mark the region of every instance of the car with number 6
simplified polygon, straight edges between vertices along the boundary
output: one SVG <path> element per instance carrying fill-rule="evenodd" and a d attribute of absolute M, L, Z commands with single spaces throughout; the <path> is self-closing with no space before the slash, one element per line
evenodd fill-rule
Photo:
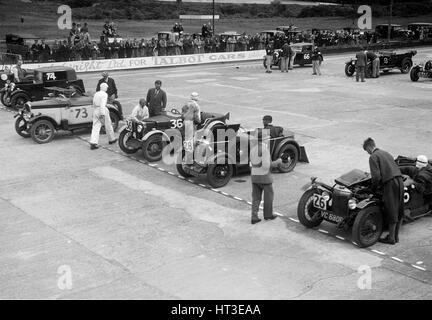
<path fill-rule="evenodd" d="M 56 87 L 48 87 L 49 92 L 49 97 L 44 100 L 30 102 L 26 102 L 16 115 L 15 128 L 16 132 L 21 136 L 26 138 L 31 137 L 36 142 L 40 144 L 48 143 L 54 138 L 56 131 L 68 131 L 73 132 L 78 130 L 92 127 L 93 117 L 93 97 L 74 90 Z M 119 102 L 115 100 L 116 104 L 108 102 L 107 106 L 113 126 L 113 130 L 117 130 L 121 118 L 122 120 L 121 108 L 118 107 Z"/>
<path fill-rule="evenodd" d="M 386 226 L 383 215 L 382 193 L 371 191 L 371 177 L 369 173 L 354 169 L 336 179 L 333 186 L 320 181 L 315 177 L 311 178 L 311 183 L 307 187 L 298 204 L 297 213 L 299 220 L 306 228 L 317 228 L 324 220 L 336 224 L 338 228 L 352 231 L 353 242 L 360 247 L 369 247 L 377 242 Z M 432 189 L 423 195 L 411 185 L 404 190 L 404 221 L 411 221 L 432 213 Z M 395 161 L 399 167 L 408 166 L 415 166 L 416 159 L 402 156 L 398 156 Z M 409 178 L 404 175 L 404 181 Z"/>
<path fill-rule="evenodd" d="M 125 119 L 126 124 L 121 130 L 119 137 L 119 146 L 122 151 L 128 154 L 132 154 L 141 150 L 145 159 L 150 162 L 161 161 L 163 148 L 171 139 L 166 132 L 168 130 L 182 130 L 183 124 L 183 119 L 180 112 L 176 109 L 172 108 L 170 113 L 155 116 L 147 118 L 142 121 L 138 121 L 131 119 Z M 201 124 L 198 125 L 198 129 L 205 127 L 211 122 L 216 121 L 223 123 L 229 118 L 229 114 L 224 115 L 216 113 L 201 112 Z"/>
<path fill-rule="evenodd" d="M 82 79 L 78 79 L 76 73 L 75 69 L 68 67 L 58 66 L 56 67 L 43 67 L 32 70 L 33 74 L 29 81 L 20 82 L 16 83 L 13 91 L 10 95 L 10 102 L 8 106 L 20 109 L 26 102 L 31 101 L 43 100 L 44 97 L 47 97 L 50 91 L 47 87 L 57 87 L 73 89 L 81 94 L 85 92 L 84 84 Z"/>
<path fill-rule="evenodd" d="M 311 43 L 301 42 L 297 43 L 291 44 L 291 47 L 295 55 L 293 61 L 293 65 L 298 65 L 302 67 L 305 65 L 312 65 L 312 58 L 313 44 Z M 281 66 L 281 57 L 282 49 L 275 49 L 273 56 L 272 67 L 277 66 L 280 70 Z M 264 56 L 263 65 L 265 69 L 267 66 L 266 62 L 266 58 Z"/>

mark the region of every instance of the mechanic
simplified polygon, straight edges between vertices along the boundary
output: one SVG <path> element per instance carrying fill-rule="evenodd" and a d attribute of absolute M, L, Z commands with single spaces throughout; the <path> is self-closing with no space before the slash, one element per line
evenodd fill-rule
<path fill-rule="evenodd" d="M 364 77 L 365 79 L 365 69 L 367 65 L 367 57 L 363 49 L 357 53 L 356 56 L 357 61 L 356 62 L 356 79 L 357 83 L 359 81 L 359 77 L 361 78 L 361 82 L 365 82 Z"/>
<path fill-rule="evenodd" d="M 281 49 L 282 49 L 281 60 L 281 72 L 288 72 L 289 68 L 289 64 L 293 51 L 291 47 L 288 42 L 289 41 L 285 41 L 284 44 Z"/>
<path fill-rule="evenodd" d="M 267 65 L 266 73 L 272 73 L 271 68 L 273 61 L 274 48 L 273 43 L 275 42 L 271 41 L 267 44 L 267 45 L 265 49 L 266 51 L 266 67 Z"/>
<path fill-rule="evenodd" d="M 400 167 L 401 173 L 409 176 L 413 180 L 408 180 L 403 183 L 407 187 L 414 184 L 415 189 L 422 193 L 428 193 L 432 191 L 432 166 L 428 162 L 428 158 L 424 155 L 419 155 L 416 159 L 416 166 L 406 166 Z"/>
<path fill-rule="evenodd" d="M 109 144 L 113 144 L 117 142 L 117 140 L 115 137 L 111 121 L 108 108 L 106 106 L 108 100 L 108 96 L 107 92 L 108 90 L 108 86 L 105 82 L 100 85 L 100 91 L 96 92 L 93 98 L 93 105 L 94 109 L 93 116 L 93 123 L 91 136 L 90 141 L 90 149 L 93 150 L 98 148 L 98 143 L 101 126 L 104 125 L 109 138 Z"/>
<path fill-rule="evenodd" d="M 110 77 L 109 76 L 108 72 L 104 72 L 102 73 L 102 77 L 99 81 L 97 85 L 96 92 L 100 91 L 100 86 L 102 83 L 106 83 L 108 86 L 108 92 L 107 92 L 109 101 L 110 100 L 113 100 L 118 98 L 118 93 L 116 85 L 114 79 Z"/>
<path fill-rule="evenodd" d="M 167 97 L 165 92 L 161 88 L 162 83 L 161 80 L 156 80 L 155 83 L 155 88 L 152 88 L 148 90 L 147 96 L 146 101 L 147 99 L 147 104 L 149 109 L 149 113 L 150 117 L 160 115 L 165 113 L 165 110 L 167 102 Z"/>
<path fill-rule="evenodd" d="M 149 113 L 148 108 L 146 105 L 147 103 L 145 99 L 143 98 L 142 97 L 139 101 L 139 104 L 135 106 L 131 113 L 130 118 L 139 122 L 143 121 L 144 119 L 149 118 Z"/>
<path fill-rule="evenodd" d="M 378 56 L 373 52 L 365 50 L 365 53 L 367 57 L 367 61 L 368 60 L 372 61 L 372 78 L 378 78 L 379 76 L 380 70 L 379 72 L 380 64 L 380 60 Z"/>
<path fill-rule="evenodd" d="M 314 46 L 314 48 L 311 54 L 311 58 L 313 66 L 313 71 L 312 75 L 317 75 L 317 74 L 321 76 L 320 65 L 321 67 L 321 62 L 323 61 L 323 57 L 321 52 L 320 51 L 317 46 Z"/>
<path fill-rule="evenodd" d="M 378 189 L 382 189 L 382 199 L 384 206 L 384 213 L 389 225 L 389 233 L 386 237 L 379 240 L 381 243 L 394 244 L 399 242 L 399 230 L 402 223 L 404 212 L 403 206 L 404 188 L 402 176 L 401 172 L 394 159 L 389 153 L 376 147 L 375 142 L 372 138 L 367 138 L 363 144 L 363 149 L 370 154 L 369 163 L 372 181 L 372 190 L 375 194 Z"/>
<path fill-rule="evenodd" d="M 263 214 L 265 220 L 274 220 L 277 216 L 273 214 L 273 205 L 274 193 L 272 184 L 273 182 L 273 178 L 271 173 L 271 169 L 282 163 L 282 159 L 277 159 L 276 161 L 272 161 L 268 144 L 267 143 L 269 139 L 268 134 L 268 130 L 257 129 L 255 133 L 256 139 L 256 145 L 251 148 L 250 155 L 252 191 L 252 200 L 251 219 L 251 223 L 256 224 L 262 220 L 258 217 L 258 212 L 262 197 L 262 193 L 264 193 L 264 207 Z"/>
<path fill-rule="evenodd" d="M 26 76 L 26 71 L 21 67 L 23 63 L 22 59 L 20 59 L 16 62 L 18 63 L 12 68 L 12 71 L 14 75 L 14 82 L 16 83 L 24 81 L 24 80 Z"/>

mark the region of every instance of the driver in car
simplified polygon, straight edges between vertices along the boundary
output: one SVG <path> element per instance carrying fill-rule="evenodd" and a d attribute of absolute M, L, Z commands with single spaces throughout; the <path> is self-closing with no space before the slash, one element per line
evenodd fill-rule
<path fill-rule="evenodd" d="M 144 119 L 149 118 L 149 111 L 147 105 L 146 99 L 142 98 L 139 100 L 139 104 L 134 107 L 130 116 L 130 119 L 140 122 L 142 122 Z"/>
<path fill-rule="evenodd" d="M 428 158 L 424 155 L 419 155 L 416 159 L 416 167 L 410 166 L 406 166 L 400 167 L 401 173 L 408 175 L 411 179 L 404 180 L 404 186 L 407 187 L 413 185 L 415 189 L 424 194 L 425 193 L 432 191 L 432 166 L 428 162 Z"/>

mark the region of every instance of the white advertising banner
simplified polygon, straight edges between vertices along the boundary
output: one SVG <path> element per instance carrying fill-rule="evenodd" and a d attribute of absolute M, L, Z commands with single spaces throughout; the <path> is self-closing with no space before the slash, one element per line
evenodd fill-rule
<path fill-rule="evenodd" d="M 157 56 L 134 58 L 96 60 L 74 61 L 46 63 L 26 64 L 22 67 L 29 69 L 33 69 L 41 67 L 60 66 L 65 66 L 74 68 L 78 72 L 93 72 L 109 70 L 119 70 L 136 69 L 161 67 L 180 66 L 200 64 L 223 62 L 249 61 L 262 59 L 265 54 L 265 50 L 256 50 L 252 51 L 226 52 L 186 55 L 164 56 Z"/>

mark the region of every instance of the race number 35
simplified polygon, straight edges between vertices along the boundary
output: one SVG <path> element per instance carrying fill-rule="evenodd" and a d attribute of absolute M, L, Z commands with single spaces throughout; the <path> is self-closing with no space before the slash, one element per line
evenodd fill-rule
<path fill-rule="evenodd" d="M 183 120 L 181 119 L 173 119 L 169 121 L 171 122 L 171 128 L 173 129 L 182 128 L 183 126 Z"/>

